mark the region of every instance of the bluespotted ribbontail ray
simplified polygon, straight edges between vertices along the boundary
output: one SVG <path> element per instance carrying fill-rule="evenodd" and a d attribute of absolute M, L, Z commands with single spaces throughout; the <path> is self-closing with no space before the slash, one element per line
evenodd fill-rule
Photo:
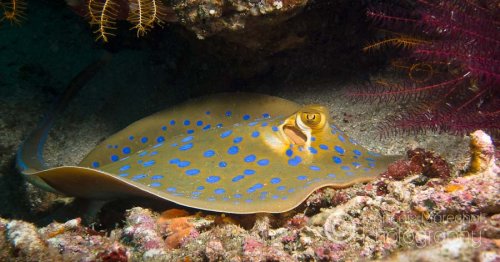
<path fill-rule="evenodd" d="M 198 209 L 231 213 L 285 212 L 297 206 L 316 189 L 328 186 L 340 188 L 374 179 L 397 157 L 383 156 L 365 149 L 339 130 L 331 123 L 326 109 L 318 105 L 301 106 L 293 102 L 272 96 L 242 93 L 216 95 L 191 101 L 142 119 L 113 135 L 99 145 L 77 166 L 46 168 L 39 164 L 45 134 L 35 132 L 21 148 L 18 157 L 18 168 L 32 182 L 44 188 L 77 197 L 100 200 L 133 197 L 155 197 Z"/>

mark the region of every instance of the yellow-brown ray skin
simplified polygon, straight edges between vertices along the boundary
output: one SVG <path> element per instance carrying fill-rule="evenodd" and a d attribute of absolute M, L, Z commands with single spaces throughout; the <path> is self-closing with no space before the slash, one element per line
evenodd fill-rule
<path fill-rule="evenodd" d="M 269 113 L 273 117 L 276 115 L 289 115 L 293 113 L 301 107 L 300 105 L 291 101 L 269 95 L 246 93 L 224 93 L 193 99 L 171 108 L 159 112 L 130 124 L 129 126 L 111 136 L 94 148 L 81 162 L 78 166 L 91 167 L 92 162 L 99 161 L 101 166 L 107 165 L 112 162 L 110 156 L 116 153 L 120 158 L 128 156 L 121 151 L 125 146 L 130 147 L 132 153 L 149 147 L 158 143 L 155 139 L 159 136 L 164 136 L 166 140 L 176 136 L 186 134 L 187 129 L 195 129 L 197 133 L 210 122 L 212 130 L 218 124 L 223 124 L 223 127 L 230 126 L 241 122 L 244 115 L 249 114 L 252 119 L 257 118 L 261 118 L 263 113 Z M 187 119 L 191 120 L 191 125 L 187 127 L 183 125 L 183 121 Z M 148 142 L 143 144 L 140 140 L 143 137 L 149 137 Z M 196 126 L 194 123 L 200 120 L 204 122 L 202 126 Z M 231 109 L 231 117 L 225 117 L 226 112 Z M 112 148 L 108 148 L 111 145 L 120 145 L 118 149 Z M 170 125 L 170 120 L 176 120 L 175 126 Z M 128 138 L 132 135 L 134 136 L 133 142 Z M 162 130 L 163 125 L 167 127 L 167 131 Z M 210 111 L 210 115 L 205 113 Z"/>
<path fill-rule="evenodd" d="M 369 181 L 377 177 L 394 158 L 370 156 L 367 151 L 360 146 L 349 142 L 349 138 L 327 126 L 327 132 L 316 133 L 315 139 L 310 145 L 320 151 L 320 145 L 327 145 L 329 149 L 312 154 L 308 149 L 294 151 L 294 155 L 302 157 L 303 165 L 293 167 L 287 164 L 288 158 L 279 145 L 288 149 L 289 145 L 281 132 L 272 131 L 271 126 L 277 126 L 284 118 L 266 121 L 268 125 L 264 127 L 259 124 L 251 127 L 247 125 L 229 126 L 204 132 L 191 140 L 194 145 L 192 149 L 185 151 L 178 151 L 179 146 L 173 147 L 169 143 L 176 143 L 188 136 L 182 135 L 174 137 L 161 147 L 154 149 L 148 147 L 148 154 L 140 156 L 144 151 L 140 151 L 124 160 L 106 165 L 99 170 L 83 168 L 67 177 L 58 173 L 51 172 L 40 175 L 47 183 L 61 191 L 76 196 L 91 198 L 120 198 L 134 196 L 143 194 L 168 200 L 186 206 L 206 210 L 240 214 L 262 212 L 275 213 L 287 211 L 297 206 L 316 189 L 327 186 L 339 188 L 346 187 L 355 183 Z M 376 159 L 377 166 L 366 172 L 350 165 L 350 161 L 359 161 L 365 168 L 368 161 L 355 159 L 354 149 L 358 149 L 362 156 Z M 202 173 L 193 177 L 185 176 L 186 169 L 167 163 L 175 158 L 190 162 L 192 167 L 198 168 Z M 250 153 L 270 160 L 270 165 L 263 167 L 258 166 L 254 163 L 243 163 L 242 158 Z M 240 152 L 234 156 L 228 155 L 226 151 L 233 138 L 240 135 L 247 143 L 241 142 Z M 262 183 L 269 197 L 265 199 L 258 199 L 259 192 L 245 193 L 246 190 L 257 183 Z M 296 191 L 292 193 L 277 191 L 276 186 L 268 183 L 272 177 L 280 177 L 287 190 L 291 187 Z M 332 156 L 341 156 L 342 160 L 349 166 L 353 174 L 349 175 L 332 161 Z M 245 169 L 252 169 L 257 172 L 236 183 L 230 181 L 236 174 L 242 174 Z M 131 164 L 132 168 L 126 171 L 131 174 L 126 178 L 118 177 L 120 167 Z M 198 185 L 203 185 L 205 194 L 200 198 L 191 198 Z M 203 158 L 202 154 L 205 149 L 214 149 L 216 153 L 213 158 Z M 205 183 L 208 176 L 220 176 L 221 182 L 213 184 Z M 156 164 L 146 169 L 137 162 L 155 160 Z M 129 179 L 138 174 L 147 174 L 148 178 L 136 181 Z M 164 189 L 168 187 L 175 187 L 182 196 L 169 193 Z M 226 194 L 218 196 L 213 193 L 218 188 L 225 188 Z M 337 145 L 342 145 L 344 153 L 339 155 L 333 148 Z M 219 136 L 227 130 L 232 130 L 232 135 L 225 138 Z M 163 174 L 164 178 L 157 180 L 149 180 L 155 174 Z M 226 168 L 217 167 L 219 160 L 228 163 Z M 151 187 L 152 182 L 159 182 L 164 185 L 159 188 Z M 255 131 L 260 131 L 259 138 L 253 138 L 249 135 Z M 322 171 L 311 171 L 309 166 L 318 166 Z M 302 181 L 296 179 L 300 175 L 308 175 L 307 179 Z M 269 141 L 274 142 L 276 151 L 269 148 Z M 242 199 L 234 199 L 234 194 L 243 194 Z M 280 199 L 270 199 L 271 195 L 277 195 Z M 327 177 L 331 173 L 337 174 L 335 178 Z M 152 151 L 157 151 L 157 155 L 149 156 Z M 251 197 L 252 202 L 244 202 Z M 215 201 L 207 200 L 214 196 Z M 68 184 L 85 186 L 68 186 Z M 87 172 L 92 172 L 89 177 Z M 227 200 L 221 199 L 227 196 Z"/>
<path fill-rule="evenodd" d="M 269 213 L 281 213 L 286 212 L 300 205 L 311 193 L 320 188 L 329 186 L 337 189 L 346 188 L 358 183 L 368 182 L 374 179 L 374 177 L 361 178 L 345 183 L 332 183 L 328 184 L 322 183 L 311 184 L 310 189 L 302 194 L 298 194 L 291 198 L 289 202 L 283 204 L 269 205 L 245 205 L 245 203 L 240 203 L 242 208 L 227 210 L 227 204 L 223 202 L 211 204 L 210 208 L 207 208 L 206 201 L 198 200 L 193 200 L 187 203 L 184 197 L 174 196 L 167 197 L 159 192 L 153 191 L 148 187 L 144 185 L 123 180 L 111 174 L 93 169 L 74 166 L 65 166 L 46 170 L 35 174 L 35 176 L 42 178 L 46 183 L 55 188 L 59 189 L 61 193 L 71 196 L 89 199 L 100 200 L 105 200 L 136 197 L 148 197 L 170 201 L 185 206 L 210 211 L 240 214 Z"/>
<path fill-rule="evenodd" d="M 68 195 L 99 200 L 140 196 L 147 196 L 160 198 L 186 206 L 206 210 L 241 214 L 263 212 L 274 213 L 285 212 L 297 206 L 315 190 L 322 187 L 329 186 L 340 188 L 349 186 L 355 183 L 369 181 L 377 177 L 396 158 L 373 155 L 327 123 L 325 130 L 315 133 L 308 146 L 315 148 L 316 154 L 312 149 L 293 147 L 293 156 L 299 156 L 302 160 L 301 165 L 293 166 L 289 164 L 291 156 L 285 155 L 290 146 L 290 142 L 279 128 L 283 121 L 299 108 L 296 104 L 284 100 L 266 96 L 245 94 L 231 95 L 232 99 L 226 99 L 227 95 L 220 95 L 195 101 L 148 117 L 133 124 L 108 139 L 92 152 L 81 164 L 86 165 L 97 159 L 103 162 L 99 170 L 86 167 L 60 167 L 32 173 L 33 178 L 40 178 L 53 188 Z M 137 145 L 127 157 L 115 162 L 109 161 L 108 145 L 119 144 L 127 140 L 130 133 L 153 136 L 162 130 L 158 121 L 168 121 L 174 117 L 180 123 L 185 117 L 193 122 L 199 120 L 191 118 L 193 113 L 204 113 L 208 105 L 211 117 L 203 120 L 212 124 L 223 123 L 223 128 L 214 128 L 207 131 L 196 131 L 189 141 L 194 145 L 188 150 L 179 150 L 184 145 L 181 141 L 191 136 L 184 133 L 186 127 L 180 125 L 172 129 L 163 146 L 155 147 L 156 142 Z M 244 113 L 262 112 L 270 107 L 271 119 L 261 119 L 251 126 L 248 122 L 240 123 Z M 190 168 L 201 170 L 200 174 L 193 176 L 186 176 L 187 168 L 173 165 L 168 162 L 175 158 L 191 163 Z M 260 159 L 269 159 L 270 163 L 264 166 L 244 162 L 243 157 L 253 153 Z M 233 138 L 241 136 L 244 141 L 239 144 L 239 152 L 234 155 L 228 155 L 228 148 L 234 145 Z M 253 169 L 257 174 L 245 176 L 243 180 L 236 183 L 231 181 L 235 175 L 243 173 L 245 169 Z M 270 179 L 278 177 L 281 179 L 281 184 L 295 191 L 287 192 L 277 189 L 277 185 L 271 185 Z M 340 165 L 331 161 L 334 156 L 340 157 L 345 165 L 350 167 L 349 171 L 342 170 Z M 192 194 L 200 184 L 204 186 L 201 197 L 193 198 Z M 212 158 L 204 158 L 202 153 L 210 148 L 216 152 Z M 120 177 L 121 170 L 126 164 L 131 166 L 126 177 Z M 207 183 L 209 176 L 218 176 L 221 180 L 217 183 Z M 255 184 L 261 184 L 261 188 L 253 192 L 246 191 Z M 373 158 L 377 165 L 367 168 L 370 162 L 366 157 Z M 232 110 L 232 117 L 222 117 L 228 108 Z M 132 180 L 138 174 L 146 174 L 146 179 Z M 259 198 L 258 195 L 264 190 L 269 193 L 269 197 Z M 221 161 L 226 162 L 227 168 L 220 168 L 216 165 Z M 224 194 L 214 194 L 218 188 L 226 189 Z M 152 160 L 156 161 L 154 165 L 147 166 L 142 163 Z M 175 194 L 166 190 L 169 186 L 177 188 Z M 224 139 L 221 135 L 229 130 L 233 133 Z M 342 146 L 342 153 L 336 152 L 334 146 Z M 163 175 L 161 179 L 151 180 L 153 175 Z M 257 138 L 250 135 L 257 131 L 261 134 Z M 277 117 L 276 111 L 286 113 L 281 117 Z M 359 162 L 360 167 L 350 165 L 354 161 Z M 297 180 L 297 176 L 306 175 L 306 179 Z M 161 187 L 152 186 L 154 181 L 160 183 Z M 321 172 L 310 170 L 313 166 L 318 168 Z M 151 132 L 151 125 L 160 131 Z M 243 194 L 241 199 L 235 197 L 236 194 Z M 334 173 L 335 177 L 327 176 Z M 237 108 L 245 109 L 240 112 Z M 270 198 L 277 195 L 277 199 Z"/>

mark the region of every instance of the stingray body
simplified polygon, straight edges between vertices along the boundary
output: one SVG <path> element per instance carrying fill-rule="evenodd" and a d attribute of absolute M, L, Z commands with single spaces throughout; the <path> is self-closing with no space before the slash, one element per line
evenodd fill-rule
<path fill-rule="evenodd" d="M 290 101 L 266 95 L 242 93 L 233 93 L 196 99 L 137 121 L 102 142 L 77 166 L 67 166 L 47 168 L 41 164 L 44 138 L 50 128 L 46 125 L 34 133 L 19 150 L 17 163 L 20 170 L 33 183 L 47 189 L 78 197 L 101 200 L 132 197 L 155 197 L 198 209 L 232 213 L 285 212 L 297 206 L 316 189 L 327 186 L 346 187 L 358 182 L 369 181 L 385 170 L 394 157 L 380 155 L 365 149 L 340 131 L 331 123 L 326 108 L 316 105 L 302 106 Z"/>

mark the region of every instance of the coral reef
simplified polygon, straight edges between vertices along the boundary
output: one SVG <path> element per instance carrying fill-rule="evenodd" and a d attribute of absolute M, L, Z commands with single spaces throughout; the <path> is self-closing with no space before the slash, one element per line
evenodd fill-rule
<path fill-rule="evenodd" d="M 367 12 L 368 16 L 387 32 L 391 36 L 365 47 L 365 50 L 375 50 L 387 45 L 405 48 L 403 63 L 398 61 L 396 67 L 405 68 L 409 77 L 408 81 L 394 82 L 381 79 L 365 89 L 351 92 L 349 96 L 357 100 L 378 101 L 418 101 L 419 105 L 408 110 L 403 114 L 389 120 L 381 129 L 385 133 L 399 130 L 414 132 L 425 130 L 435 130 L 463 134 L 478 129 L 488 130 L 496 137 L 500 129 L 500 89 L 500 43 L 499 10 L 496 4 L 478 0 L 464 1 L 447 0 L 433 1 L 417 0 L 415 6 L 410 8 L 383 7 L 373 8 Z"/>
<path fill-rule="evenodd" d="M 500 248 L 497 241 L 500 236 L 500 201 L 497 196 L 500 190 L 499 171 L 491 138 L 482 131 L 471 133 L 470 162 L 466 170 L 450 170 L 445 161 L 435 154 L 421 149 L 409 150 L 407 160 L 392 164 L 399 167 L 371 183 L 338 190 L 328 188 L 319 190 L 295 210 L 279 215 L 263 214 L 240 216 L 213 215 L 200 213 L 193 215 L 184 210 L 170 209 L 160 213 L 140 207 L 130 208 L 125 215 L 125 225 L 100 232 L 82 225 L 79 217 L 63 223 L 54 222 L 40 229 L 25 221 L 0 219 L 0 260 L 41 261 L 203 261 L 336 261 L 378 259 L 396 261 L 406 260 L 417 261 L 423 259 L 467 261 L 473 260 L 494 261 L 500 259 Z M 244 230 L 237 222 L 247 225 Z"/>

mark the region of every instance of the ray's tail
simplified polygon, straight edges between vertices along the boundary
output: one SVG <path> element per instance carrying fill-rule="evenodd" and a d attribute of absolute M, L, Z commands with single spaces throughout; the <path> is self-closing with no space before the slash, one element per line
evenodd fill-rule
<path fill-rule="evenodd" d="M 43 151 L 46 140 L 56 118 L 67 106 L 72 99 L 78 92 L 84 86 L 94 77 L 97 72 L 111 60 L 111 54 L 105 53 L 100 59 L 89 65 L 77 75 L 72 80 L 63 93 L 35 129 L 20 146 L 17 152 L 16 159 L 16 166 L 20 173 L 24 174 L 29 179 L 37 180 L 32 182 L 50 191 L 54 191 L 40 179 L 32 177 L 30 175 L 48 168 L 45 163 L 43 156 Z"/>

